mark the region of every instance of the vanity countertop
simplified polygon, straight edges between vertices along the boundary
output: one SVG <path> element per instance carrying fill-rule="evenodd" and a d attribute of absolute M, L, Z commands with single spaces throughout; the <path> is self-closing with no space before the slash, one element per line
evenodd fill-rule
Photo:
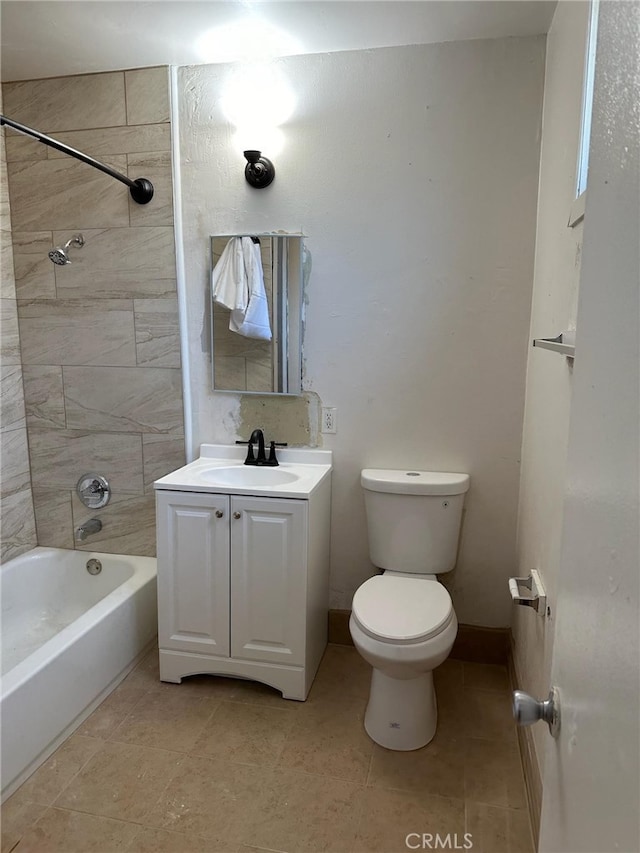
<path fill-rule="evenodd" d="M 309 448 L 279 448 L 277 452 L 279 466 L 244 466 L 247 450 L 245 445 L 224 445 L 202 444 L 199 458 L 154 482 L 154 489 L 224 494 L 233 494 L 285 498 L 308 499 L 314 490 L 330 475 L 332 467 L 332 451 Z"/>

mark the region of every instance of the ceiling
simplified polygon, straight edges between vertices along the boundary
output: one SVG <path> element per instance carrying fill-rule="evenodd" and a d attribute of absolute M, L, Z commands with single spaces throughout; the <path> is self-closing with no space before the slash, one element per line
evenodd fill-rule
<path fill-rule="evenodd" d="M 368 0 L 201 0 L 0 0 L 1 63 L 0 72 L 2 81 L 20 80 L 168 64 L 184 65 L 265 57 L 482 38 L 535 35 L 548 32 L 556 3 L 552 0 Z"/>

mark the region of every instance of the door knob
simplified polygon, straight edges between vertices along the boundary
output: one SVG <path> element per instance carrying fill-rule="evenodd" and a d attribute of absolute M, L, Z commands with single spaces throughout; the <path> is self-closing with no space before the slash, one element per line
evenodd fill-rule
<path fill-rule="evenodd" d="M 514 718 L 519 726 L 531 725 L 539 720 L 546 722 L 553 737 L 557 737 L 560 729 L 560 713 L 558 692 L 556 688 L 552 688 L 547 700 L 538 700 L 523 691 L 517 690 L 513 692 L 512 705 Z"/>
<path fill-rule="evenodd" d="M 221 518 L 224 516 L 224 512 L 221 510 L 216 510 L 215 514 L 217 518 Z"/>
<path fill-rule="evenodd" d="M 234 520 L 235 519 L 240 519 L 241 517 L 241 513 L 237 511 L 233 513 Z"/>

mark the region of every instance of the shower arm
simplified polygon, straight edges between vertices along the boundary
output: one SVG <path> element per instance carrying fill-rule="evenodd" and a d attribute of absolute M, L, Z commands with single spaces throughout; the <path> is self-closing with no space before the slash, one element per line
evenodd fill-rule
<path fill-rule="evenodd" d="M 152 199 L 154 192 L 153 184 L 147 179 L 141 178 L 133 180 L 121 174 L 100 161 L 50 137 L 34 129 L 12 120 L 0 114 L 0 125 L 6 125 L 20 133 L 33 138 L 44 144 L 54 148 L 79 160 L 103 172 L 129 186 L 132 199 L 139 204 L 146 204 Z"/>

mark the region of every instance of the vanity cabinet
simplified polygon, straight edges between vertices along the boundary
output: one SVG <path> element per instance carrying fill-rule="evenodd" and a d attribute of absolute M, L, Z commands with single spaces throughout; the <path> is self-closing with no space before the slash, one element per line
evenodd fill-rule
<path fill-rule="evenodd" d="M 281 690 L 285 698 L 305 700 L 327 643 L 328 599 L 330 478 L 326 480 L 305 500 L 233 494 L 157 490 L 158 576 L 160 679 L 178 683 L 184 676 L 199 673 L 221 674 L 258 680 Z"/>

